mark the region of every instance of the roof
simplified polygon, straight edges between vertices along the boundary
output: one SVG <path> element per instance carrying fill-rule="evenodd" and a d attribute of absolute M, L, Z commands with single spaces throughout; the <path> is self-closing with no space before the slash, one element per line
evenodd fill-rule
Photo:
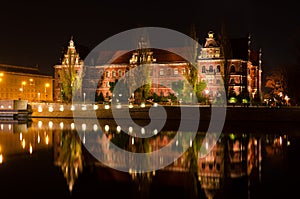
<path fill-rule="evenodd" d="M 48 75 L 41 72 L 38 67 L 34 67 L 20 66 L 4 64 L 0 64 L 0 71 L 7 72 L 19 73 L 35 75 L 47 76 L 52 77 Z"/>
<path fill-rule="evenodd" d="M 150 49 L 153 53 L 153 58 L 156 59 L 156 63 L 171 63 L 186 62 L 186 59 L 183 57 L 190 57 L 192 51 L 188 48 L 186 47 L 182 47 L 180 48 L 170 48 L 162 50 L 163 49 L 158 49 L 150 48 Z M 112 64 L 129 64 L 129 61 L 135 51 L 119 50 L 115 51 L 103 51 L 99 52 L 96 63 L 97 65 Z"/>

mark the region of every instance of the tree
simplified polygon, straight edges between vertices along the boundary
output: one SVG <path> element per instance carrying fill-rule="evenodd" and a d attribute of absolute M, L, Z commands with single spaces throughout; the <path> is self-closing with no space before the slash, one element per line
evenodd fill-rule
<path fill-rule="evenodd" d="M 129 92 L 131 93 L 135 92 L 135 97 L 137 102 L 145 101 L 148 98 L 151 86 L 150 75 L 150 65 L 153 61 L 153 57 L 149 42 L 149 41 L 146 34 L 143 35 L 145 36 L 142 36 L 140 41 L 138 42 L 138 46 L 137 50 L 133 53 L 133 56 L 130 61 L 129 69 L 129 83 L 128 81 L 129 88 Z"/>
<path fill-rule="evenodd" d="M 71 39 L 69 44 L 68 49 L 64 56 L 61 69 L 59 72 L 61 83 L 61 88 L 62 100 L 67 103 L 71 102 L 72 101 L 72 97 L 77 96 L 81 96 L 81 88 L 82 84 L 83 70 L 82 63 L 80 63 L 80 59 L 79 55 L 76 51 L 73 40 Z"/>
<path fill-rule="evenodd" d="M 280 68 L 282 69 L 276 71 L 272 71 L 270 75 L 266 76 L 266 82 L 265 86 L 268 90 L 267 91 L 268 94 L 273 95 L 283 95 L 287 94 L 287 86 L 286 71 L 284 68 Z"/>
<path fill-rule="evenodd" d="M 186 44 L 186 49 L 188 58 L 188 62 L 186 66 L 185 71 L 187 71 L 185 74 L 185 78 L 189 84 L 193 89 L 196 89 L 196 86 L 198 78 L 197 56 L 198 54 L 198 39 L 196 35 L 196 33 L 195 24 L 192 24 L 190 28 L 190 37 L 193 39 L 192 43 L 188 42 Z"/>
<path fill-rule="evenodd" d="M 221 42 L 220 44 L 221 50 L 223 57 L 223 70 L 220 71 L 222 75 L 223 79 L 224 87 L 225 92 L 226 90 L 226 98 L 228 99 L 230 93 L 229 92 L 230 74 L 228 59 L 229 59 L 232 57 L 232 53 L 230 41 L 227 35 L 225 24 L 223 21 L 221 28 L 221 33 L 219 37 Z"/>

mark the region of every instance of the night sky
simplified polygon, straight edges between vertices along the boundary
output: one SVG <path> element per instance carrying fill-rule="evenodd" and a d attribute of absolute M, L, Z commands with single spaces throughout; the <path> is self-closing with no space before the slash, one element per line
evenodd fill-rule
<path fill-rule="evenodd" d="M 285 1 L 268 3 L 257 0 L 251 1 L 232 0 L 224 1 L 194 1 L 188 0 L 176 2 L 167 0 L 155 1 L 99 1 L 88 1 L 50 1 L 50 3 L 42 1 L 22 1 L 18 3 L 2 3 L 0 14 L 0 63 L 27 66 L 38 66 L 44 73 L 53 75 L 53 67 L 59 60 L 62 54 L 62 49 L 67 46 L 72 35 L 76 46 L 91 50 L 104 40 L 116 34 L 129 29 L 144 26 L 154 26 L 172 29 L 188 34 L 191 24 L 195 24 L 200 45 L 204 43 L 207 32 L 211 30 L 219 34 L 221 23 L 225 23 L 228 34 L 231 38 L 246 37 L 250 33 L 252 37 L 252 48 L 257 49 L 262 48 L 264 73 L 282 65 L 293 65 L 300 63 L 297 57 L 300 53 L 295 50 L 300 47 L 299 37 L 300 33 L 300 20 L 299 7 L 293 2 Z"/>

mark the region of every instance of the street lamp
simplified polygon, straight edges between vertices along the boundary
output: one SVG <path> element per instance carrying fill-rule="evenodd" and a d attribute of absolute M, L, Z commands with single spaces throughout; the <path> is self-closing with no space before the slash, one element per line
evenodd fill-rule
<path fill-rule="evenodd" d="M 22 89 L 23 97 L 26 98 L 25 89 L 26 81 L 22 81 Z"/>
<path fill-rule="evenodd" d="M 45 85 L 45 98 L 47 101 L 47 88 L 51 86 L 49 85 L 51 84 L 47 83 Z"/>

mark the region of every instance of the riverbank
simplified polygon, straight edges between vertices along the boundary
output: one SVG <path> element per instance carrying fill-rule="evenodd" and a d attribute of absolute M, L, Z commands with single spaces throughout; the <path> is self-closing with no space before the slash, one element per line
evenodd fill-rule
<path fill-rule="evenodd" d="M 211 119 L 212 113 L 222 113 L 216 116 L 214 114 L 214 119 L 223 119 L 231 121 L 253 121 L 292 122 L 290 121 L 300 122 L 300 108 L 296 107 L 269 108 L 267 107 L 227 107 L 191 106 L 185 105 L 183 106 L 163 106 L 168 120 L 176 120 L 181 119 L 181 113 L 195 113 L 199 112 L 200 116 L 199 118 L 192 114 L 184 114 L 186 120 L 192 120 L 199 119 L 203 121 L 210 121 Z M 129 119 L 127 113 L 129 112 L 131 119 L 150 119 L 149 114 L 150 106 L 141 107 L 137 106 L 130 108 L 126 105 L 117 107 L 107 107 L 103 104 L 95 105 L 90 104 L 84 105 L 80 104 L 76 105 L 48 104 L 37 104 L 32 106 L 32 111 L 31 117 L 34 118 L 75 118 L 88 118 L 109 119 L 120 118 Z M 155 114 L 155 120 L 156 119 L 165 119 L 164 114 Z M 152 106 L 153 110 L 151 110 L 155 113 L 155 108 L 160 109 Z"/>

